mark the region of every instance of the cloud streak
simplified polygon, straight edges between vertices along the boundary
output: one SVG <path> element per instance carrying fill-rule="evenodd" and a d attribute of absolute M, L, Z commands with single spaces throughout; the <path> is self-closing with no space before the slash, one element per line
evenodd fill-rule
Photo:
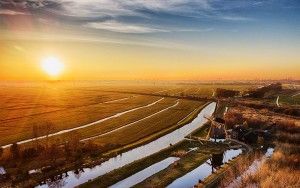
<path fill-rule="evenodd" d="M 24 14 L 23 12 L 34 14 L 38 16 L 50 16 L 55 17 L 66 24 L 72 24 L 89 28 L 105 30 L 123 33 L 143 33 L 166 32 L 170 30 L 167 26 L 163 25 L 157 20 L 156 23 L 152 23 L 153 16 L 165 15 L 190 18 L 238 21 L 248 21 L 252 19 L 236 15 L 232 15 L 222 14 L 218 11 L 231 6 L 234 6 L 227 3 L 216 0 L 129 0 L 58 0 L 0 0 L 0 15 L 16 15 Z M 196 29 L 192 27 L 187 29 L 193 30 Z M 243 4 L 238 6 L 247 6 Z"/>
<path fill-rule="evenodd" d="M 12 15 L 10 16 L 15 15 L 25 15 L 28 13 L 22 12 L 11 10 L 3 9 L 1 10 L 0 11 L 0 15 Z"/>
<path fill-rule="evenodd" d="M 183 13 L 190 13 L 196 10 L 207 10 L 211 8 L 208 0 L 146 0 L 129 0 L 131 1 L 123 0 L 86 0 L 82 1 L 72 0 L 60 0 L 60 5 L 62 5 L 68 14 L 75 16 L 109 16 L 113 17 L 124 16 L 141 16 L 143 11 L 147 10 L 153 12 Z"/>
<path fill-rule="evenodd" d="M 85 26 L 90 28 L 97 29 L 107 30 L 110 31 L 124 33 L 146 33 L 163 32 L 167 32 L 167 30 L 159 29 L 151 27 L 145 27 L 147 26 L 129 24 L 125 23 L 121 23 L 113 20 L 109 21 L 99 22 L 91 22 L 86 24 Z"/>

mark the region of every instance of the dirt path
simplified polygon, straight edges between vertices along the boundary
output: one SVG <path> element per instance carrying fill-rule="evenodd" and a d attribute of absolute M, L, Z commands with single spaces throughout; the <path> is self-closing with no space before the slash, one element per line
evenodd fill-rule
<path fill-rule="evenodd" d="M 178 99 L 175 104 L 168 107 L 164 109 L 150 115 L 134 122 L 130 123 L 115 129 L 99 135 L 87 138 L 80 140 L 81 141 L 85 141 L 101 137 L 103 136 L 114 132 L 127 127 L 139 122 L 143 121 L 144 120 L 152 117 L 167 110 L 176 106 L 180 103 L 179 102 Z"/>
<path fill-rule="evenodd" d="M 88 127 L 101 123 L 110 119 L 112 119 L 118 117 L 127 113 L 135 111 L 141 109 L 153 106 L 154 105 L 163 100 L 165 98 L 162 98 L 154 102 L 147 105 L 135 108 L 122 112 L 116 114 L 102 119 L 96 121 L 88 124 L 73 128 L 69 129 L 67 129 L 54 133 L 48 135 L 48 137 L 50 137 L 62 134 L 76 130 L 82 129 Z M 43 139 L 47 137 L 46 135 L 38 137 L 17 142 L 17 144 L 22 144 L 30 142 L 37 140 Z M 9 144 L 2 146 L 2 148 L 7 148 L 11 146 L 13 144 Z"/>

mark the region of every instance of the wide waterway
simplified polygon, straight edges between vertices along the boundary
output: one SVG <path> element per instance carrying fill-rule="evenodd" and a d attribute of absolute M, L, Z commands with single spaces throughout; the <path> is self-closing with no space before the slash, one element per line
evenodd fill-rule
<path fill-rule="evenodd" d="M 103 163 L 92 168 L 84 168 L 80 173 L 76 173 L 72 171 L 67 172 L 67 176 L 63 175 L 60 179 L 55 181 L 47 180 L 45 184 L 38 186 L 39 187 L 73 187 L 81 184 L 119 168 L 124 166 L 137 160 L 141 159 L 157 152 L 181 141 L 188 135 L 195 130 L 202 126 L 202 125 L 208 121 L 203 116 L 211 116 L 215 110 L 216 104 L 214 101 L 201 110 L 195 119 L 191 122 L 187 124 L 182 127 L 175 130 L 147 144 L 138 147 L 118 155 L 118 156 L 111 158 Z"/>

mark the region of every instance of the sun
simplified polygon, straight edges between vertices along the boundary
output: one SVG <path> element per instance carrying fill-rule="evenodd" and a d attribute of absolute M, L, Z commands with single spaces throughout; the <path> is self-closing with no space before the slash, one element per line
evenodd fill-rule
<path fill-rule="evenodd" d="M 57 76 L 61 74 L 64 68 L 64 66 L 58 58 L 54 57 L 47 57 L 42 60 L 41 65 L 43 69 L 48 75 L 53 76 Z"/>

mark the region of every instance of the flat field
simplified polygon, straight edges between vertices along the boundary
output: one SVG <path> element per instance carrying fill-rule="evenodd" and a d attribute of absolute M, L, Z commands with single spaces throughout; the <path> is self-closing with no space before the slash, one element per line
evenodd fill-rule
<path fill-rule="evenodd" d="M 129 92 L 154 93 L 164 89 L 162 86 L 113 86 L 102 84 L 96 86 L 87 84 L 44 83 L 40 84 L 35 83 L 31 84 L 27 83 L 5 84 L 0 85 L 0 145 L 2 146 L 24 140 L 34 138 L 33 128 L 38 126 L 38 133 L 35 133 L 36 136 L 42 136 L 48 133 L 56 133 L 60 131 L 74 128 L 78 128 L 76 131 L 80 133 L 82 139 L 102 134 L 115 129 L 134 122 L 143 123 L 142 119 L 148 120 L 148 116 L 152 117 L 158 116 L 177 102 L 175 98 L 165 98 L 157 96 L 131 94 L 122 92 Z M 79 127 L 94 123 L 94 124 L 81 128 Z"/>
<path fill-rule="evenodd" d="M 113 143 L 121 145 L 125 145 L 138 140 L 167 128 L 172 127 L 185 118 L 192 112 L 196 109 L 204 104 L 204 102 L 191 101 L 185 100 L 180 100 L 175 103 L 170 108 L 155 115 L 139 122 L 135 123 L 130 126 L 117 130 L 113 133 L 98 137 L 98 138 L 94 139 L 95 142 L 104 143 Z"/>
<path fill-rule="evenodd" d="M 93 139 L 97 142 L 125 144 L 142 138 L 174 125 L 198 107 L 204 104 L 204 102 L 185 100 L 177 100 L 176 96 L 189 95 L 203 97 L 211 97 L 214 89 L 218 87 L 234 89 L 242 91 L 253 86 L 249 85 L 229 85 L 173 84 L 175 83 L 163 84 L 147 83 L 147 84 L 120 82 L 70 82 L 12 83 L 0 83 L 0 145 L 2 146 L 29 139 L 36 137 L 41 137 L 47 134 L 53 134 L 50 138 L 63 140 L 64 137 L 71 132 L 76 132 L 81 140 Z M 175 98 L 169 98 L 165 96 L 168 95 L 175 97 Z"/>
<path fill-rule="evenodd" d="M 87 92 L 83 90 L 76 92 L 63 91 L 59 90 L 56 94 L 52 89 L 47 88 L 48 91 L 44 91 L 41 93 L 40 89 L 33 89 L 20 89 L 9 91 L 12 94 L 6 95 L 2 94 L 1 103 L 3 104 L 0 111 L 1 116 L 0 139 L 1 145 L 7 144 L 18 141 L 32 138 L 33 134 L 33 126 L 42 126 L 41 131 L 38 135 L 44 135 L 46 130 L 43 127 L 50 123 L 51 127 L 49 132 L 55 132 L 84 125 L 116 114 L 121 112 L 149 104 L 155 101 L 157 97 L 139 96 L 134 97 L 126 95 L 103 92 Z M 119 99 L 125 99 L 121 101 L 116 101 Z M 1 90 L 3 92 L 8 93 L 7 91 Z"/>
<path fill-rule="evenodd" d="M 50 166 L 53 170 L 49 168 L 45 175 L 40 174 L 35 177 L 30 176 L 28 183 L 29 187 L 57 173 L 54 169 L 59 169 L 60 172 L 76 168 L 78 162 L 92 166 L 117 153 L 150 141 L 182 126 L 191 121 L 204 104 L 208 102 L 215 89 L 219 87 L 243 91 L 254 85 L 236 85 L 196 84 L 154 83 L 100 82 L 39 82 L 32 83 L 24 82 L 10 83 L 0 83 L 0 145 L 4 149 L 0 158 L 0 166 L 4 166 L 9 174 L 20 176 L 18 170 L 19 166 L 15 166 L 16 162 L 21 163 L 24 174 L 17 182 L 27 181 L 29 170 Z M 14 143 L 18 143 L 19 147 L 10 146 Z"/>

